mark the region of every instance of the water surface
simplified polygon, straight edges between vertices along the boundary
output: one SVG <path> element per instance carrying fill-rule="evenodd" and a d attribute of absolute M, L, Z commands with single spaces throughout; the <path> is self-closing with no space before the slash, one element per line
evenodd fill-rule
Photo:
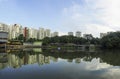
<path fill-rule="evenodd" d="M 49 50 L 48 51 L 39 49 L 24 49 L 22 50 L 11 50 L 1 51 L 0 56 L 0 79 L 119 79 L 120 77 L 120 62 L 119 64 L 120 59 L 120 55 L 119 51 L 114 51 L 116 50 L 110 51 L 104 51 L 88 52 L 90 51 L 82 52 L 72 52 Z"/>

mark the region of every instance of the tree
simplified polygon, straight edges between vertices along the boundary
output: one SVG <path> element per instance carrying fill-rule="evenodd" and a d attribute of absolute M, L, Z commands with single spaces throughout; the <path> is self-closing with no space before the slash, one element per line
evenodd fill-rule
<path fill-rule="evenodd" d="M 68 43 L 79 44 L 87 44 L 88 42 L 88 40 L 84 38 L 80 37 L 70 36 L 65 36 L 67 35 L 63 36 L 59 36 L 61 37 L 55 36 L 57 37 L 50 37 L 52 38 L 48 37 L 45 38 L 41 41 L 43 41 L 43 45 L 47 45 L 51 43 L 62 43 L 60 44 L 64 43 Z M 95 39 L 95 41 L 93 44 L 95 44 L 99 43 L 99 40 L 97 39 Z M 93 43 L 89 41 L 89 45 L 91 43 Z M 91 38 L 91 40 L 92 40 L 92 39 Z M 94 40 L 93 40 L 93 41 L 94 41 Z"/>
<path fill-rule="evenodd" d="M 117 49 L 120 48 L 120 32 L 113 32 L 105 36 L 101 39 L 101 44 L 102 48 L 109 48 L 107 49 L 112 48 L 116 49 L 117 47 Z"/>
<path fill-rule="evenodd" d="M 19 36 L 14 39 L 11 40 L 18 40 L 22 42 L 26 41 L 25 40 L 25 36 L 24 38 L 23 34 L 20 34 Z"/>

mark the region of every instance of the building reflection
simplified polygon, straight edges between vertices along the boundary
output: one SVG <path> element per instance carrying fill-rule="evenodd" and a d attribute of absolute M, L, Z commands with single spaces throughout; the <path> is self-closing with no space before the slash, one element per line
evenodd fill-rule
<path fill-rule="evenodd" d="M 7 55 L 6 53 L 0 53 L 0 69 L 2 69 L 8 66 L 8 62 Z"/>
<path fill-rule="evenodd" d="M 67 59 L 68 62 L 73 62 L 73 59 Z"/>
<path fill-rule="evenodd" d="M 22 67 L 22 65 L 32 64 L 36 63 L 40 65 L 49 64 L 50 64 L 50 60 L 54 60 L 52 61 L 57 62 L 58 59 L 54 57 L 48 56 L 46 56 L 40 53 L 34 53 L 34 52 L 30 50 L 31 51 L 26 51 L 14 50 L 10 50 L 13 52 L 7 53 L 0 53 L 0 69 L 6 68 L 7 67 L 18 68 Z"/>
<path fill-rule="evenodd" d="M 2 50 L 0 54 L 0 69 L 7 68 L 5 67 L 19 68 L 23 66 L 24 65 L 30 64 L 34 64 L 36 63 L 40 65 L 40 66 L 45 64 L 49 64 L 52 62 L 50 61 L 57 62 L 58 62 L 58 59 L 66 59 L 68 63 L 69 61 L 70 63 L 74 62 L 77 63 L 81 63 L 81 59 L 83 61 L 87 61 L 91 62 L 94 58 L 99 58 L 100 63 L 105 63 L 116 66 L 120 66 L 119 62 L 120 60 L 120 56 L 119 51 L 104 51 L 104 52 L 102 51 L 94 53 L 92 52 L 93 53 L 87 52 L 72 52 L 74 53 L 68 52 L 63 52 L 65 53 L 61 52 L 60 53 L 58 52 L 42 52 L 42 50 L 40 49 L 26 49 L 22 50 L 5 50 L 7 51 Z M 8 53 L 3 53 L 6 52 Z"/>
<path fill-rule="evenodd" d="M 81 58 L 76 58 L 75 61 L 75 63 L 80 63 L 81 62 Z"/>
<path fill-rule="evenodd" d="M 50 55 L 50 60 L 52 60 L 54 62 L 58 62 L 58 58 L 51 56 Z"/>
<path fill-rule="evenodd" d="M 8 54 L 8 65 L 11 67 L 16 68 L 22 66 L 20 64 L 22 63 L 18 61 L 20 61 L 20 57 L 19 59 L 15 54 Z"/>
<path fill-rule="evenodd" d="M 50 57 L 49 56 L 47 57 L 41 54 L 35 54 L 33 55 L 32 53 L 32 55 L 28 53 L 24 53 L 26 54 L 22 57 L 21 57 L 18 55 L 10 53 L 9 55 L 8 53 L 8 66 L 15 68 L 18 68 L 22 66 L 22 65 L 31 64 L 38 63 L 39 65 L 48 64 L 50 63 Z"/>

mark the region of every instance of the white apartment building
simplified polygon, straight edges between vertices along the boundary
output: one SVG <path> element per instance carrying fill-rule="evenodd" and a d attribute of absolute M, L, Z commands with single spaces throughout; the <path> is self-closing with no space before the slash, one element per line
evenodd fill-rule
<path fill-rule="evenodd" d="M 51 36 L 50 33 L 51 35 L 50 29 L 46 29 L 44 32 L 46 33 L 44 33 L 45 37 L 50 37 Z"/>
<path fill-rule="evenodd" d="M 9 39 L 13 39 L 17 37 L 21 34 L 23 34 L 23 30 L 22 26 L 18 24 L 13 24 L 15 25 L 10 25 L 9 27 L 9 31 L 8 29 L 9 33 Z"/>
<path fill-rule="evenodd" d="M 51 37 L 59 36 L 59 33 L 57 32 L 53 32 L 52 34 L 51 32 Z"/>
<path fill-rule="evenodd" d="M 38 39 L 43 39 L 45 37 L 45 33 L 46 33 L 44 29 L 45 28 L 39 28 L 38 35 Z"/>
<path fill-rule="evenodd" d="M 13 39 L 17 38 L 20 34 L 22 34 L 29 39 L 29 38 L 42 39 L 46 37 L 51 37 L 51 30 L 49 29 L 39 28 L 39 30 L 37 30 L 33 28 L 26 28 L 26 29 L 21 26 L 22 25 L 17 24 L 9 25 L 9 26 L 3 23 L 0 23 L 0 31 L 3 32 L 8 32 L 8 39 Z M 52 33 L 53 38 L 54 36 L 58 36 L 58 32 L 53 32 L 55 33 Z"/>
<path fill-rule="evenodd" d="M 83 38 L 91 40 L 93 38 L 92 34 L 83 34 Z"/>
<path fill-rule="evenodd" d="M 12 32 L 13 34 L 12 30 L 12 27 L 13 26 L 9 25 L 8 30 L 8 39 L 12 39 Z"/>
<path fill-rule="evenodd" d="M 68 32 L 69 37 L 70 36 L 74 36 L 74 33 L 72 32 Z"/>
<path fill-rule="evenodd" d="M 37 38 L 38 32 L 38 30 L 31 28 L 29 28 L 28 33 L 28 38 L 33 38 L 37 39 L 38 37 Z"/>
<path fill-rule="evenodd" d="M 76 37 L 81 37 L 81 32 L 79 31 L 76 32 Z"/>
<path fill-rule="evenodd" d="M 8 32 L 8 25 L 3 23 L 0 23 L 0 31 L 4 32 Z"/>

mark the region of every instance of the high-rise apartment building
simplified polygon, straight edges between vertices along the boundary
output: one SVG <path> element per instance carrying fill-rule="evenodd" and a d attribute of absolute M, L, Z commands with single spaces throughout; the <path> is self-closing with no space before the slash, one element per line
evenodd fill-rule
<path fill-rule="evenodd" d="M 13 39 L 17 38 L 20 34 L 23 34 L 23 30 L 22 26 L 18 24 L 13 24 L 15 25 L 10 25 L 9 28 L 9 39 Z"/>
<path fill-rule="evenodd" d="M 0 31 L 7 32 L 8 32 L 8 25 L 3 23 L 0 23 Z"/>
<path fill-rule="evenodd" d="M 51 32 L 51 37 L 59 36 L 59 33 L 57 32 L 53 32 L 52 34 Z"/>
<path fill-rule="evenodd" d="M 12 39 L 13 37 L 12 38 L 13 32 L 12 31 L 12 27 L 13 26 L 9 25 L 8 30 L 8 39 Z"/>
<path fill-rule="evenodd" d="M 38 39 L 43 39 L 45 36 L 45 32 L 44 28 L 39 28 L 38 33 Z"/>
<path fill-rule="evenodd" d="M 50 37 L 51 35 L 50 36 L 51 32 L 50 34 L 50 29 L 46 29 L 44 32 L 44 36 L 46 37 Z"/>
<path fill-rule="evenodd" d="M 68 32 L 69 37 L 70 36 L 74 36 L 74 33 L 72 32 Z"/>
<path fill-rule="evenodd" d="M 91 40 L 92 38 L 93 40 L 93 38 L 92 34 L 83 34 L 83 38 Z"/>
<path fill-rule="evenodd" d="M 49 29 L 39 28 L 39 30 L 32 28 L 22 27 L 21 25 L 17 24 L 9 25 L 9 26 L 5 24 L 1 23 L 0 24 L 0 31 L 3 32 L 8 32 L 8 39 L 11 39 L 9 40 L 13 39 L 17 39 L 17 38 L 20 34 L 24 34 L 23 35 L 25 38 L 25 40 L 29 39 L 29 38 L 42 39 L 46 37 L 49 37 L 54 36 L 52 37 L 57 36 L 58 36 L 58 32 L 56 32 L 52 33 L 52 36 L 51 34 L 51 30 Z"/>
<path fill-rule="evenodd" d="M 25 38 L 25 40 L 27 40 L 29 35 L 28 29 L 29 30 L 27 27 L 24 27 L 23 30 L 23 35 Z"/>
<path fill-rule="evenodd" d="M 76 32 L 76 37 L 81 37 L 81 32 L 79 31 Z"/>
<path fill-rule="evenodd" d="M 28 31 L 29 33 L 28 38 L 33 38 L 37 39 L 38 34 L 38 30 L 31 28 L 30 27 Z"/>

